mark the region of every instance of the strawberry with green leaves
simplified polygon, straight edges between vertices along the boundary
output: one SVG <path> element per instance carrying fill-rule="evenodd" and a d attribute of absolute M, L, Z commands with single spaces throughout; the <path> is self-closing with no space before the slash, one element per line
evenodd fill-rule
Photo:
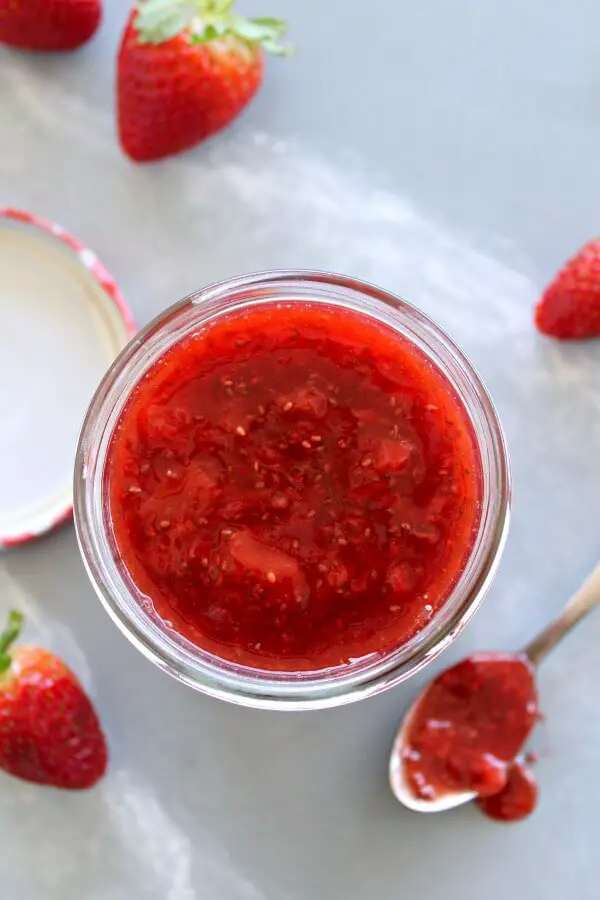
<path fill-rule="evenodd" d="M 0 768 L 14 776 L 31 782 L 69 789 L 91 788 L 105 773 L 108 760 L 107 745 L 95 709 L 74 674 L 59 658 L 40 647 L 28 646 L 11 649 L 21 630 L 23 617 L 13 610 L 9 616 L 7 627 L 0 637 Z"/>
<path fill-rule="evenodd" d="M 21 49 L 44 51 L 68 51 L 76 49 L 86 42 L 94 35 L 100 24 L 102 12 L 101 0 L 0 0 L 0 42 Z"/>
<path fill-rule="evenodd" d="M 288 50 L 279 42 L 286 30 L 286 24 L 273 18 L 245 18 L 234 12 L 234 0 L 141 0 L 132 13 L 124 33 L 118 59 L 117 89 L 119 137 L 124 151 L 137 162 L 154 160 L 184 151 L 225 127 L 242 111 L 255 95 L 263 80 L 265 52 L 283 56 Z"/>
<path fill-rule="evenodd" d="M 573 258 L 568 261 L 546 290 L 536 307 L 535 314 L 535 323 L 539 331 L 549 336 L 563 340 L 578 340 L 596 337 L 600 337 L 600 239 L 594 239 L 586 244 Z"/>

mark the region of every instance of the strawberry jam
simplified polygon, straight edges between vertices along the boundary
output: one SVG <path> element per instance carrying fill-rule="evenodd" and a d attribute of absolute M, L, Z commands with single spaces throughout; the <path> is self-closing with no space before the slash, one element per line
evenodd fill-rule
<path fill-rule="evenodd" d="M 505 783 L 499 792 L 478 797 L 477 803 L 481 811 L 490 818 L 500 821 L 517 821 L 527 817 L 533 812 L 537 804 L 538 794 L 538 788 L 535 776 L 531 768 L 525 760 L 518 759 L 509 766 Z"/>
<path fill-rule="evenodd" d="M 192 642 L 222 658 L 256 668 L 285 671 L 313 671 L 392 651 L 417 634 L 447 601 L 472 548 L 480 517 L 481 461 L 467 413 L 445 377 L 411 341 L 365 315 L 323 304 L 263 304 L 216 319 L 170 349 L 144 376 L 125 405 L 112 439 L 106 470 L 115 554 L 129 579 L 149 598 L 158 614 Z"/>
<path fill-rule="evenodd" d="M 426 690 L 412 715 L 406 738 L 403 763 L 408 782 L 414 794 L 422 799 L 431 800 L 449 792 L 475 792 L 482 812 L 496 819 L 519 819 L 530 813 L 535 805 L 537 793 L 534 777 L 525 761 L 514 762 L 538 719 L 537 694 L 533 668 L 526 657 L 518 654 L 478 653 L 442 673 Z"/>

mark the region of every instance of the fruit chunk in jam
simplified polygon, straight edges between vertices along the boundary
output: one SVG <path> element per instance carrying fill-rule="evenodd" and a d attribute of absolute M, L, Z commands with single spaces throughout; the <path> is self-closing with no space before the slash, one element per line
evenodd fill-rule
<path fill-rule="evenodd" d="M 115 550 L 128 578 L 151 600 L 159 615 L 197 645 L 219 656 L 248 666 L 278 670 L 316 670 L 396 648 L 418 633 L 444 604 L 471 550 L 480 515 L 481 469 L 475 438 L 463 406 L 440 371 L 407 339 L 364 315 L 330 306 L 297 302 L 292 304 L 263 304 L 217 319 L 170 349 L 143 377 L 125 406 L 112 439 L 106 471 Z"/>

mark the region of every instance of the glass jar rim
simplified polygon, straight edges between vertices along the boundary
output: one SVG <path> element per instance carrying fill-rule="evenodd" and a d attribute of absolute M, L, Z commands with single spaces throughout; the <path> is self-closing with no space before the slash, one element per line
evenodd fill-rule
<path fill-rule="evenodd" d="M 341 705 L 378 693 L 410 677 L 439 655 L 466 626 L 480 604 L 495 575 L 506 540 L 510 516 L 511 480 L 506 442 L 495 408 L 475 368 L 453 340 L 431 319 L 408 302 L 366 282 L 334 274 L 301 270 L 282 270 L 239 276 L 197 291 L 165 310 L 137 334 L 117 358 L 96 390 L 82 427 L 75 461 L 74 492 L 75 527 L 84 563 L 97 595 L 118 627 L 143 654 L 175 678 L 211 696 L 258 708 L 305 709 Z M 240 308 L 263 303 L 288 303 L 296 301 L 319 303 L 355 310 L 387 325 L 416 344 L 444 374 L 464 404 L 476 437 L 484 476 L 480 525 L 471 553 L 449 597 L 430 622 L 408 642 L 382 656 L 355 665 L 311 672 L 273 672 L 238 665 L 206 652 L 173 630 L 155 613 L 148 598 L 134 597 L 118 568 L 107 537 L 105 524 L 104 467 L 112 433 L 131 391 L 153 364 L 172 346 L 204 324 Z"/>

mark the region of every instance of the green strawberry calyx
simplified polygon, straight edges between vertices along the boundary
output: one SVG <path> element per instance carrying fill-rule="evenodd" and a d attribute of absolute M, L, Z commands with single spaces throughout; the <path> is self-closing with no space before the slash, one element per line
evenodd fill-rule
<path fill-rule="evenodd" d="M 6 626 L 4 630 L 0 635 L 0 676 L 10 668 L 12 662 L 12 658 L 8 651 L 15 640 L 19 637 L 22 627 L 24 619 L 22 614 L 16 611 L 12 610 L 9 614 Z"/>
<path fill-rule="evenodd" d="M 204 44 L 235 39 L 250 47 L 261 47 L 269 53 L 280 56 L 290 55 L 291 48 L 280 42 L 287 30 L 287 25 L 284 21 L 273 18 L 246 18 L 237 14 L 233 8 L 235 0 L 139 0 L 134 20 L 139 42 L 143 44 L 161 44 L 185 32 L 192 44 Z"/>

